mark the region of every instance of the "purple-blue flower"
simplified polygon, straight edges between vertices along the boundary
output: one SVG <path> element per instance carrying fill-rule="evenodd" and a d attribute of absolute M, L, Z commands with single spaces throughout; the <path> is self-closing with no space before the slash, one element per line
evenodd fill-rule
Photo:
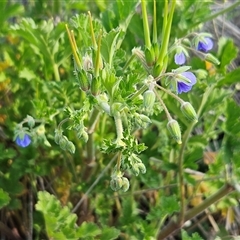
<path fill-rule="evenodd" d="M 196 76 L 191 72 L 182 72 L 181 75 L 182 75 L 190 80 L 190 82 L 188 83 L 184 82 L 180 79 L 177 80 L 177 90 L 178 94 L 181 94 L 182 92 L 186 92 L 190 91 L 192 87 L 196 82 Z"/>
<path fill-rule="evenodd" d="M 186 61 L 186 57 L 184 53 L 182 52 L 178 53 L 176 53 L 174 57 L 175 63 L 179 65 L 183 65 Z"/>
<path fill-rule="evenodd" d="M 23 147 L 23 148 L 28 146 L 31 142 L 31 139 L 29 135 L 27 134 L 26 134 L 22 137 L 24 138 L 20 138 L 20 136 L 17 136 L 16 140 L 16 144 L 21 147 Z"/>
<path fill-rule="evenodd" d="M 213 48 L 213 42 L 210 38 L 206 37 L 205 36 L 204 41 L 199 41 L 197 48 L 197 50 L 204 52 L 207 52 Z"/>

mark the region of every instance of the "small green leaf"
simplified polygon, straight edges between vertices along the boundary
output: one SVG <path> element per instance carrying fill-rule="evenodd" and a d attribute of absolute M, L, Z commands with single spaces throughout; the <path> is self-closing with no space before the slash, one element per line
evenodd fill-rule
<path fill-rule="evenodd" d="M 182 230 L 181 232 L 182 236 L 182 240 L 203 240 L 199 235 L 198 233 L 193 233 L 191 237 L 189 236 L 185 230 Z"/>
<path fill-rule="evenodd" d="M 106 240 L 104 239 L 112 240 L 116 239 L 119 236 L 120 232 L 118 229 L 112 227 L 110 228 L 104 228 L 101 235 L 100 240 Z"/>
<path fill-rule="evenodd" d="M 218 81 L 217 86 L 217 87 L 228 86 L 235 83 L 239 83 L 240 69 L 240 68 L 238 68 L 225 75 L 225 77 Z"/>
<path fill-rule="evenodd" d="M 94 237 L 100 234 L 101 232 L 101 231 L 97 225 L 93 223 L 89 222 L 83 222 L 81 226 L 80 227 L 77 232 L 78 236 L 79 236 L 83 239 L 89 238 L 90 237 Z"/>
<path fill-rule="evenodd" d="M 8 193 L 2 190 L 4 189 L 0 188 L 0 209 L 5 206 L 10 202 L 10 198 Z"/>

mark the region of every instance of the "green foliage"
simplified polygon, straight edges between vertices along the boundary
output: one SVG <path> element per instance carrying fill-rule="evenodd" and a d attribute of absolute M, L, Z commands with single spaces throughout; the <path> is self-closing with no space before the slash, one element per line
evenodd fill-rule
<path fill-rule="evenodd" d="M 47 235 L 49 238 L 64 239 L 95 239 L 96 236 L 100 237 L 100 239 L 116 239 L 119 235 L 119 231 L 112 227 L 106 227 L 102 230 L 95 224 L 90 222 L 90 223 L 85 222 L 79 227 L 76 226 L 77 215 L 72 213 L 71 212 L 69 207 L 67 206 L 62 207 L 60 201 L 56 197 L 52 195 L 47 192 L 43 192 L 39 191 L 38 194 L 38 201 L 36 205 L 36 210 L 42 212 L 45 222 L 45 226 Z"/>

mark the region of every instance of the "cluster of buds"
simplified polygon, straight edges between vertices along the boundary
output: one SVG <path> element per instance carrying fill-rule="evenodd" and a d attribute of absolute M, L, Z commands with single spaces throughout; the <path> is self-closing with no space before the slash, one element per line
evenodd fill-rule
<path fill-rule="evenodd" d="M 74 154 L 75 152 L 75 148 L 74 144 L 70 141 L 69 141 L 67 137 L 63 135 L 63 131 L 60 129 L 56 129 L 55 132 L 55 138 L 54 136 L 55 143 L 59 145 L 62 150 L 67 150 L 71 153 Z"/>
<path fill-rule="evenodd" d="M 129 189 L 130 183 L 129 185 L 129 180 L 125 177 L 123 177 L 123 175 L 121 171 L 115 171 L 112 175 L 111 177 L 110 186 L 113 191 L 117 191 L 121 189 L 124 193 L 125 192 Z"/>

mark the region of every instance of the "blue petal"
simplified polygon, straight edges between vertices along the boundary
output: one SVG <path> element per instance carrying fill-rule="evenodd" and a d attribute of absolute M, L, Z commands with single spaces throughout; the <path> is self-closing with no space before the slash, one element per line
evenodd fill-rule
<path fill-rule="evenodd" d="M 196 83 L 196 79 L 195 75 L 191 72 L 184 72 L 180 74 L 187 78 L 191 81 L 190 83 L 186 83 L 178 80 L 177 84 L 177 88 L 178 94 L 181 94 L 183 92 L 189 92 L 192 88 L 192 86 Z"/>
<path fill-rule="evenodd" d="M 184 72 L 180 74 L 187 78 L 192 82 L 190 83 L 185 83 L 184 81 L 185 85 L 193 86 L 191 85 L 194 85 L 196 82 L 196 76 L 191 72 Z M 180 80 L 179 82 L 181 82 Z"/>
<path fill-rule="evenodd" d="M 22 139 L 18 136 L 16 139 L 16 144 L 21 147 L 26 147 L 31 143 L 31 139 L 29 135 L 27 134 L 26 133 Z"/>
<path fill-rule="evenodd" d="M 183 65 L 186 61 L 186 58 L 183 52 L 179 52 L 181 53 L 176 53 L 174 57 L 175 63 L 179 65 Z"/>
<path fill-rule="evenodd" d="M 197 48 L 198 50 L 203 52 L 207 52 L 213 48 L 213 41 L 209 38 L 206 37 L 205 39 L 204 37 L 204 41 L 200 41 L 198 44 Z"/>
<path fill-rule="evenodd" d="M 181 94 L 183 92 L 189 92 L 191 90 L 192 86 L 186 85 L 186 84 L 182 82 L 178 82 L 177 85 L 178 90 L 178 94 Z"/>

